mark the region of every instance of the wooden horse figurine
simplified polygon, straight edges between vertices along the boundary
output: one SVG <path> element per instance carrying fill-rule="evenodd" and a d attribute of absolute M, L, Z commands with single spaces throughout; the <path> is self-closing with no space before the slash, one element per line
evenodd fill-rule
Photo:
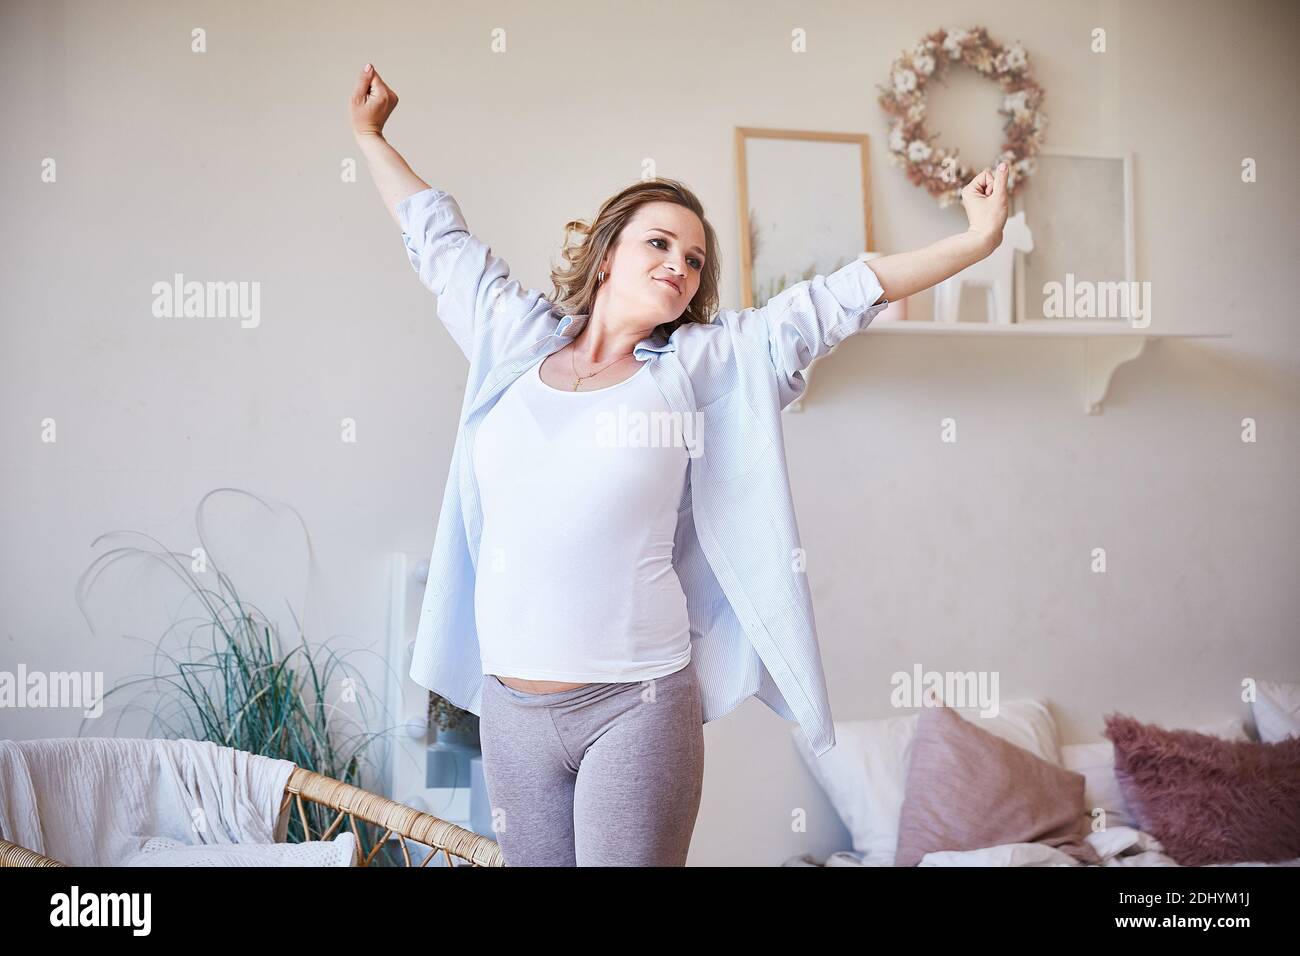
<path fill-rule="evenodd" d="M 988 322 L 996 324 L 1011 324 L 1013 320 L 1013 306 L 1012 283 L 1014 256 L 1015 252 L 1032 252 L 1034 247 L 1032 233 L 1027 225 L 1023 210 L 1006 219 L 1002 243 L 988 256 L 935 286 L 934 301 L 934 322 L 957 323 L 962 287 L 967 284 L 984 287 L 986 291 Z"/>

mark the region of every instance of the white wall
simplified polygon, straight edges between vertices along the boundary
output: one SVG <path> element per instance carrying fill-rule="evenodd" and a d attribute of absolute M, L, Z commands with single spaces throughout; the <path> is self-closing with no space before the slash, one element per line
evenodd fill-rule
<path fill-rule="evenodd" d="M 73 595 L 80 574 L 113 543 L 90 544 L 110 529 L 139 529 L 186 553 L 195 546 L 194 507 L 210 489 L 233 485 L 295 506 L 308 524 L 318 563 L 307 620 L 310 634 L 383 649 L 390 552 L 431 548 L 467 365 L 442 327 L 367 176 L 341 183 L 339 165 L 356 154 L 344 102 L 361 64 L 371 59 L 401 96 L 389 137 L 422 177 L 456 194 L 470 222 L 528 285 L 544 289 L 566 219 L 590 216 L 603 198 L 639 177 L 645 156 L 701 194 L 722 242 L 724 304 L 740 303 L 733 127 L 743 125 L 869 133 L 879 247 L 886 253 L 916 248 L 966 226 L 959 207 L 942 210 L 887 163 L 885 120 L 874 98 L 894 56 L 936 26 L 972 26 L 968 3 L 789 3 L 197 4 L 9 2 L 0 10 L 0 73 L 4 87 L 0 461 L 0 668 L 103 670 L 108 684 L 149 667 L 132 635 L 157 640 L 177 592 L 164 575 L 116 567 L 94 591 L 92 635 Z M 889 716 L 889 674 L 908 669 L 997 669 L 1004 699 L 1025 691 L 1050 697 L 1066 740 L 1096 739 L 1111 709 L 1178 726 L 1238 713 L 1242 677 L 1300 680 L 1295 549 L 1300 337 L 1292 294 L 1297 249 L 1295 5 L 1285 2 L 1023 2 L 984 3 L 978 21 L 1004 42 L 1023 41 L 1047 93 L 1048 145 L 1134 152 L 1138 279 L 1150 281 L 1165 322 L 1229 327 L 1232 339 L 1167 340 L 1117 372 L 1102 416 L 1082 414 L 1082 347 L 1059 342 L 861 335 L 820 366 L 804 414 L 787 417 L 786 444 L 836 718 Z M 847 834 L 800 764 L 784 722 L 755 700 L 708 728 L 707 783 L 690 862 L 764 865 L 847 847 Z M 207 507 L 209 545 L 265 611 L 301 610 L 306 558 L 289 521 L 224 494 Z M 196 279 L 261 282 L 261 322 L 153 318 L 151 285 L 177 272 Z M 998 145 L 993 91 L 961 75 L 933 106 L 934 128 L 985 153 Z M 77 714 L 49 709 L 0 713 L 6 737 L 75 735 Z M 1109 53 L 1089 52 L 1093 27 L 1108 29 Z M 940 419 L 958 420 L 958 443 L 939 442 Z M 208 53 L 188 51 L 193 27 L 207 29 Z M 1240 182 L 1242 157 L 1258 160 L 1258 183 Z M 507 30 L 507 53 L 489 53 L 490 30 Z M 792 809 L 808 810 L 809 833 L 791 833 Z M 1109 573 L 1090 572 L 1093 548 L 1107 549 Z M 792 29 L 807 30 L 808 53 L 789 52 Z M 339 441 L 343 417 L 357 419 L 358 442 Z M 1243 417 L 1258 421 L 1258 443 L 1239 440 Z M 40 182 L 43 158 L 57 160 L 57 184 Z M 58 442 L 40 441 L 44 418 L 57 420 Z M 913 299 L 914 318 L 929 318 L 928 292 Z"/>

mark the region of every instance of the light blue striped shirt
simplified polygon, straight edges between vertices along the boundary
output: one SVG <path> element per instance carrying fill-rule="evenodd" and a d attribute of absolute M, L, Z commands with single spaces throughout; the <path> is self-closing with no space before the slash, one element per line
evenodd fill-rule
<path fill-rule="evenodd" d="M 700 453 L 691 456 L 687 483 L 679 508 L 673 563 L 688 601 L 692 650 L 701 689 L 704 723 L 723 716 L 754 695 L 787 720 L 797 721 L 818 757 L 834 745 L 834 730 L 786 466 L 781 413 L 806 387 L 802 371 L 848 336 L 863 330 L 888 304 L 876 275 L 860 258 L 828 275 L 798 282 L 769 299 L 762 308 L 720 310 L 709 324 L 684 323 L 667 338 L 659 331 L 636 344 L 633 358 L 644 362 L 667 403 L 683 419 L 694 414 L 700 431 Z M 448 192 L 431 187 L 399 201 L 395 206 L 409 258 L 422 283 L 437 296 L 437 314 L 470 363 L 456 440 L 436 532 L 410 672 L 412 679 L 463 709 L 481 715 L 482 657 L 475 627 L 474 592 L 483 516 L 470 456 L 476 427 L 510 382 L 573 340 L 589 314 L 564 315 L 542 294 L 510 278 L 508 265 L 469 230 L 457 202 Z M 537 507 L 573 507 L 557 494 Z"/>

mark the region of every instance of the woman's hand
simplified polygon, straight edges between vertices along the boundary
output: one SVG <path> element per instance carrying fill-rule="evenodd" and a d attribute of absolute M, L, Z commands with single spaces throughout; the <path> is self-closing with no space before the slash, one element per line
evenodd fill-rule
<path fill-rule="evenodd" d="M 398 96 L 379 76 L 370 64 L 365 64 L 349 101 L 349 109 L 352 127 L 356 136 L 371 134 L 381 135 L 384 125 L 398 103 Z"/>
<path fill-rule="evenodd" d="M 970 222 L 969 232 L 976 234 L 986 245 L 990 253 L 1000 245 L 1008 212 L 1008 205 L 1006 185 L 1008 173 L 1008 165 L 1004 162 L 999 165 L 996 176 L 986 167 L 961 191 L 962 203 Z"/>

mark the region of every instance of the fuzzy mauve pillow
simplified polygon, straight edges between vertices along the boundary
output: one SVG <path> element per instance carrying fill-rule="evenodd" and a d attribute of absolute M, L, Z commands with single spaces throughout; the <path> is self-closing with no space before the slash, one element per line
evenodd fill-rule
<path fill-rule="evenodd" d="M 1168 856 L 1185 866 L 1243 862 L 1276 862 L 1300 858 L 1300 737 L 1273 743 L 1231 741 L 1186 730 L 1167 730 L 1117 714 L 1106 715 L 1105 735 L 1114 744 L 1115 774 L 1127 805 L 1138 827 L 1159 840 Z"/>
<path fill-rule="evenodd" d="M 1101 864 L 1100 858 L 1085 838 L 1089 825 L 1084 806 L 1085 776 L 1053 764 L 993 734 L 945 707 L 922 707 L 910 753 L 894 866 L 916 866 L 927 852 L 971 850 L 1006 844 L 1036 842 L 1049 845 L 1086 863 Z"/>

